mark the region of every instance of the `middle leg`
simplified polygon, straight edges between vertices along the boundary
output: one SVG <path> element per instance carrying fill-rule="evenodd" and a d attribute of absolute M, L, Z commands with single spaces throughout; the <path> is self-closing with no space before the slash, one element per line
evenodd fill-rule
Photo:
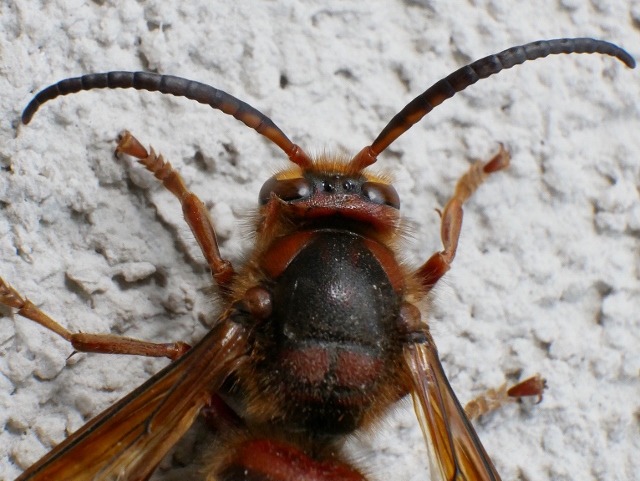
<path fill-rule="evenodd" d="M 467 403 L 464 408 L 466 415 L 471 419 L 475 419 L 483 415 L 499 408 L 504 404 L 513 402 L 517 402 L 523 397 L 538 396 L 537 404 L 542 401 L 543 393 L 547 386 L 546 379 L 542 378 L 539 373 L 522 381 L 507 389 L 505 383 L 497 389 L 493 388 L 475 398 Z"/>
<path fill-rule="evenodd" d="M 168 343 L 152 343 L 122 336 L 107 334 L 72 333 L 42 311 L 28 299 L 24 298 L 11 286 L 0 277 L 0 304 L 17 309 L 18 314 L 39 324 L 67 340 L 77 352 L 136 355 L 151 357 L 166 357 L 172 360 L 176 360 L 189 350 L 190 346 L 184 342 Z"/>

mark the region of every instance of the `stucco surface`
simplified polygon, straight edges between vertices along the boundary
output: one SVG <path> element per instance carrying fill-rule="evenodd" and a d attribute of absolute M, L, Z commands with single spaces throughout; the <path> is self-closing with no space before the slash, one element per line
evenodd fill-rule
<path fill-rule="evenodd" d="M 20 1 L 0 3 L 0 275 L 63 325 L 74 331 L 109 332 L 160 342 L 197 342 L 215 317 L 216 308 L 209 292 L 210 278 L 196 243 L 182 220 L 178 203 L 138 166 L 113 157 L 116 134 L 125 127 L 166 156 L 208 207 L 218 230 L 223 255 L 238 264 L 252 244 L 246 226 L 262 183 L 287 160 L 275 146 L 233 119 L 196 103 L 152 93 L 120 91 L 82 93 L 46 104 L 28 126 L 18 127 L 20 113 L 35 92 L 65 77 L 111 70 L 146 70 L 183 76 L 217 86 L 267 113 L 291 139 L 313 153 L 354 153 L 372 141 L 393 114 L 434 82 L 472 60 L 531 40 L 586 35 L 612 41 L 640 58 L 640 1 L 533 0 L 528 2 L 443 0 L 297 2 L 293 1 Z M 394 174 L 411 234 L 403 250 L 407 261 L 417 265 L 440 248 L 438 215 L 459 177 L 473 160 L 490 158 L 501 141 L 513 156 L 510 169 L 491 178 L 466 206 L 464 226 L 454 267 L 438 288 L 429 321 L 449 378 L 462 403 L 487 389 L 540 372 L 550 385 L 541 404 L 510 405 L 481 419 L 476 428 L 504 480 L 640 480 L 640 193 L 640 75 L 610 57 L 575 55 L 537 60 L 483 81 L 440 106 L 381 155 L 379 167 Z M 166 361 L 116 356 L 74 355 L 64 340 L 0 307 L 0 480 L 12 480 L 55 445 L 162 367 Z M 374 480 L 425 480 L 427 454 L 410 402 L 401 403 L 377 429 L 350 441 L 350 451 Z M 179 466 L 203 434 L 195 431 L 153 479 L 180 479 L 189 468 Z"/>

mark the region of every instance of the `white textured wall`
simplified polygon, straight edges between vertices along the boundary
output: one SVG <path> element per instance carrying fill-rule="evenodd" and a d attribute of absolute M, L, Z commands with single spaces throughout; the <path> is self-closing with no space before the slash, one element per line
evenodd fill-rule
<path fill-rule="evenodd" d="M 226 90 L 270 115 L 288 136 L 311 152 L 355 152 L 371 141 L 394 113 L 434 82 L 469 61 L 527 41 L 568 36 L 591 36 L 616 42 L 640 58 L 640 1 L 534 0 L 520 3 L 506 0 L 268 1 L 51 1 L 20 0 L 0 3 L 0 275 L 71 330 L 120 333 L 149 340 L 196 342 L 213 316 L 207 270 L 174 200 L 148 174 L 112 157 L 115 135 L 125 127 L 166 155 L 212 211 L 225 256 L 238 263 L 249 244 L 241 222 L 254 205 L 262 182 L 285 161 L 279 150 L 235 120 L 197 104 L 156 94 L 119 91 L 83 93 L 47 104 L 28 127 L 16 130 L 20 113 L 34 92 L 62 78 L 93 72 L 146 69 L 196 79 Z M 505 480 L 640 480 L 640 196 L 640 74 L 607 57 L 581 55 L 535 61 L 481 82 L 438 108 L 382 155 L 379 165 L 395 173 L 405 216 L 415 222 L 415 235 L 405 253 L 416 264 L 440 248 L 437 213 L 471 160 L 492 156 L 500 140 L 513 153 L 513 167 L 490 180 L 467 206 L 460 248 L 453 269 L 439 288 L 431 324 L 448 375 L 462 402 L 508 379 L 540 372 L 550 380 L 542 405 L 509 406 L 483 419 L 476 429 Z M 0 307 L 0 480 L 11 480 L 66 436 L 157 371 L 164 361 L 113 356 L 77 355 L 67 361 L 71 347 L 50 333 Z M 389 418 L 376 435 L 353 444 L 375 480 L 425 480 L 426 450 L 408 402 Z M 178 470 L 157 478 L 181 477 Z M 290 83 L 281 89 L 281 75 Z"/>

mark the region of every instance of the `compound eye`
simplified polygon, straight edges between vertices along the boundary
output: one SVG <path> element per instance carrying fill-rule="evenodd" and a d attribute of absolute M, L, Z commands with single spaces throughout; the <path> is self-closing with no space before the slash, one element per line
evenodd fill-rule
<path fill-rule="evenodd" d="M 260 205 L 264 205 L 269 202 L 272 192 L 279 198 L 284 201 L 294 201 L 309 196 L 311 192 L 311 187 L 307 180 L 303 178 L 297 178 L 278 180 L 276 176 L 273 176 L 263 184 L 259 194 L 259 201 Z"/>
<path fill-rule="evenodd" d="M 399 209 L 400 207 L 400 200 L 395 188 L 391 185 L 368 181 L 362 185 L 362 194 L 371 202 L 375 204 L 386 205 Z"/>

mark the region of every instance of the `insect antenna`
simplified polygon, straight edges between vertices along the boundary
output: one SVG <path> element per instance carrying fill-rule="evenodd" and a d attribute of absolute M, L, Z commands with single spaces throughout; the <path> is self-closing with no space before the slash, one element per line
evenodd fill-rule
<path fill-rule="evenodd" d="M 138 90 L 155 91 L 180 97 L 184 97 L 212 107 L 234 117 L 270 140 L 283 150 L 290 160 L 303 168 L 311 167 L 312 161 L 300 147 L 289 140 L 270 118 L 248 104 L 223 91 L 202 83 L 174 76 L 142 72 L 113 71 L 115 72 L 90 74 L 63 80 L 40 91 L 26 107 L 22 115 L 22 124 L 28 124 L 41 105 L 60 96 L 95 89 L 104 89 L 133 88 Z"/>
<path fill-rule="evenodd" d="M 610 43 L 589 38 L 565 38 L 546 41 L 538 41 L 510 48 L 497 54 L 490 55 L 463 67 L 437 82 L 409 103 L 397 114 L 390 121 L 370 146 L 366 147 L 351 160 L 351 168 L 356 171 L 374 163 L 378 155 L 400 136 L 418 122 L 435 107 L 479 80 L 528 61 L 543 58 L 549 55 L 579 53 L 599 53 L 615 57 L 631 68 L 635 68 L 635 60 L 624 50 Z"/>

